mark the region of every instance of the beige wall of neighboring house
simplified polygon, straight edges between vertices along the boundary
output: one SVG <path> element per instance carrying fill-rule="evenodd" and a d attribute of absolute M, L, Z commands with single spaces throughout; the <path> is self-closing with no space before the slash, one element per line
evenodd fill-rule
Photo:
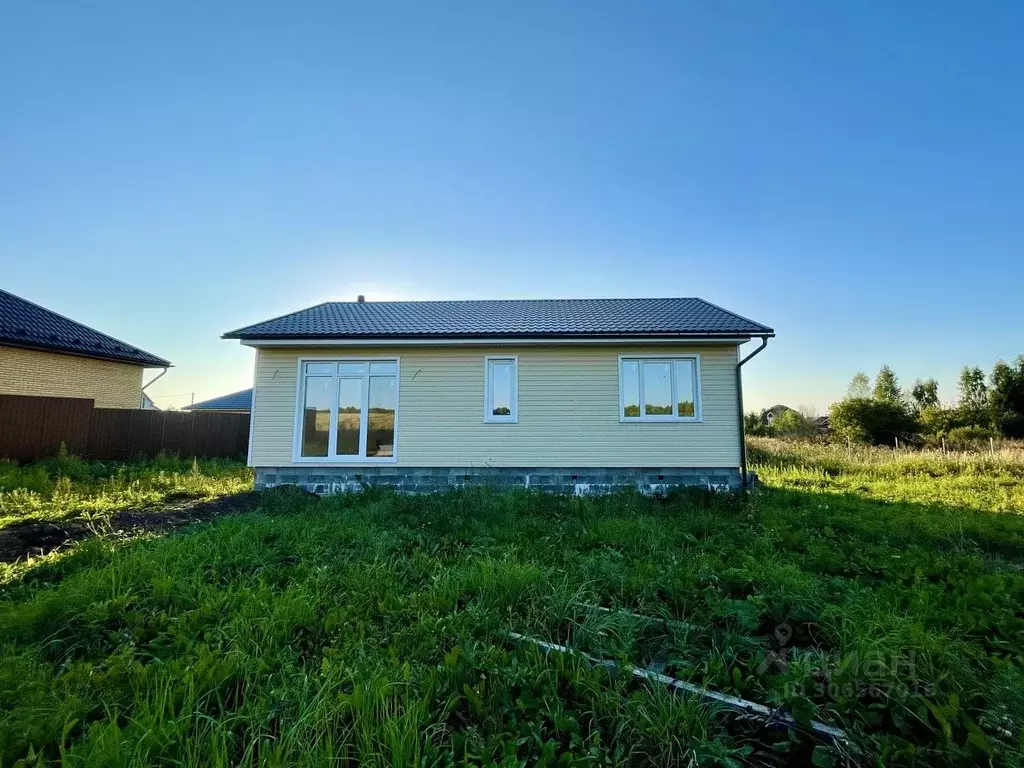
<path fill-rule="evenodd" d="M 400 359 L 396 450 L 398 467 L 738 467 L 740 459 L 735 367 L 738 359 L 736 345 L 577 345 L 469 346 L 259 348 L 253 406 L 251 464 L 257 467 L 311 466 L 293 463 L 299 357 L 392 357 Z M 674 355 L 699 355 L 702 422 L 620 423 L 619 355 Z M 518 423 L 484 423 L 485 356 L 518 356 Z"/>
<path fill-rule="evenodd" d="M 141 390 L 144 370 L 141 366 L 70 355 L 0 346 L 0 394 L 92 398 L 98 408 L 139 408 L 141 404 Z"/>

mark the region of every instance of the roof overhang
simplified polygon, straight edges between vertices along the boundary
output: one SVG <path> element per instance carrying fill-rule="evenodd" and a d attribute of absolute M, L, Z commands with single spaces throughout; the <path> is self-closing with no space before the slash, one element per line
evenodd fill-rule
<path fill-rule="evenodd" d="M 323 347 L 350 346 L 512 346 L 554 345 L 701 344 L 734 345 L 742 344 L 752 339 L 751 335 L 707 335 L 591 336 L 517 337 L 440 337 L 424 338 L 390 337 L 356 338 L 348 337 L 298 338 L 244 338 L 239 340 L 242 345 L 253 347 Z M 774 333 L 764 335 L 773 337 Z"/>

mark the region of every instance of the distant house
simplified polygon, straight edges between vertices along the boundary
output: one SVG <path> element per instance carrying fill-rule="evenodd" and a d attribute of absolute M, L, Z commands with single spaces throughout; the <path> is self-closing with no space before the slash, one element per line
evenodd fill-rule
<path fill-rule="evenodd" d="M 250 413 L 252 405 L 253 388 L 240 391 L 185 406 L 182 410 L 189 411 L 208 411 L 242 413 Z"/>
<path fill-rule="evenodd" d="M 776 404 L 762 411 L 761 416 L 762 423 L 770 427 L 774 421 L 774 420 L 786 412 L 794 411 L 795 409 L 782 404 Z"/>
<path fill-rule="evenodd" d="M 258 488 L 294 483 L 320 493 L 378 484 L 418 492 L 471 484 L 501 485 L 588 495 L 623 488 L 662 492 L 681 485 L 737 489 L 746 478 L 739 386 L 739 345 L 756 338 L 763 349 L 774 330 L 698 298 L 632 299 L 499 300 L 408 302 L 330 302 L 224 334 L 257 350 L 249 464 L 255 467 Z"/>
<path fill-rule="evenodd" d="M 0 289 L 0 394 L 89 398 L 99 408 L 141 408 L 143 404 L 143 372 L 145 368 L 169 368 L 170 362 Z"/>
<path fill-rule="evenodd" d="M 788 412 L 800 413 L 791 407 L 781 404 L 776 404 L 762 411 L 760 417 L 761 423 L 766 426 L 771 426 L 779 417 Z M 823 434 L 828 432 L 830 428 L 829 416 L 825 415 L 815 417 L 811 416 L 807 417 L 812 422 L 817 432 Z"/>

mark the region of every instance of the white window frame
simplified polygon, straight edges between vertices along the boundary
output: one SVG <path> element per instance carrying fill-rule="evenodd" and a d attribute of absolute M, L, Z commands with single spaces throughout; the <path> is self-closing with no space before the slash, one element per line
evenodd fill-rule
<path fill-rule="evenodd" d="M 661 354 L 619 355 L 617 360 L 619 396 L 618 411 L 620 423 L 698 423 L 703 421 L 702 406 L 700 354 Z M 671 366 L 671 393 L 674 414 L 670 415 L 648 415 L 644 413 L 644 361 L 668 362 L 683 361 L 691 361 L 694 365 L 694 416 L 680 416 L 675 412 L 678 408 L 678 399 L 675 366 Z M 639 375 L 640 414 L 635 417 L 625 417 L 625 406 L 623 372 L 623 363 L 628 362 L 638 362 Z"/>
<path fill-rule="evenodd" d="M 297 378 L 295 416 L 293 428 L 293 463 L 334 464 L 354 463 L 377 464 L 398 462 L 401 361 L 399 356 L 358 356 L 322 356 L 300 357 L 297 362 Z M 305 364 L 321 362 L 344 363 L 367 362 L 362 391 L 361 424 L 367 427 L 360 430 L 360 455 L 338 455 L 334 453 L 337 449 L 338 389 L 340 378 L 355 378 L 332 373 L 335 383 L 331 409 L 328 442 L 328 456 L 301 456 L 306 373 Z M 396 364 L 395 383 L 395 394 L 396 400 L 393 455 L 388 457 L 369 457 L 365 455 L 369 421 L 368 415 L 370 365 L 374 362 L 392 362 Z"/>
<path fill-rule="evenodd" d="M 486 355 L 484 359 L 484 423 L 518 423 L 518 355 Z M 509 415 L 493 415 L 493 393 L 491 384 L 492 380 L 491 373 L 492 365 L 497 362 L 512 362 L 511 387 L 511 406 Z"/>

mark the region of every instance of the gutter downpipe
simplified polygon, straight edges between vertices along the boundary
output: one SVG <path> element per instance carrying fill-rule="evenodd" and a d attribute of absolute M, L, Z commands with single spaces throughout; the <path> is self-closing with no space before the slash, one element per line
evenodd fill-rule
<path fill-rule="evenodd" d="M 740 445 L 741 469 L 741 486 L 744 493 L 748 490 L 748 474 L 747 453 L 745 439 L 745 432 L 743 398 L 742 377 L 742 366 L 766 348 L 768 341 L 768 336 L 761 336 L 761 345 L 737 363 L 736 368 L 736 379 Z"/>
<path fill-rule="evenodd" d="M 145 401 L 144 400 L 145 390 L 159 379 L 168 372 L 169 368 L 165 366 L 162 371 L 151 380 L 147 383 L 142 386 L 140 396 L 140 409 Z"/>

